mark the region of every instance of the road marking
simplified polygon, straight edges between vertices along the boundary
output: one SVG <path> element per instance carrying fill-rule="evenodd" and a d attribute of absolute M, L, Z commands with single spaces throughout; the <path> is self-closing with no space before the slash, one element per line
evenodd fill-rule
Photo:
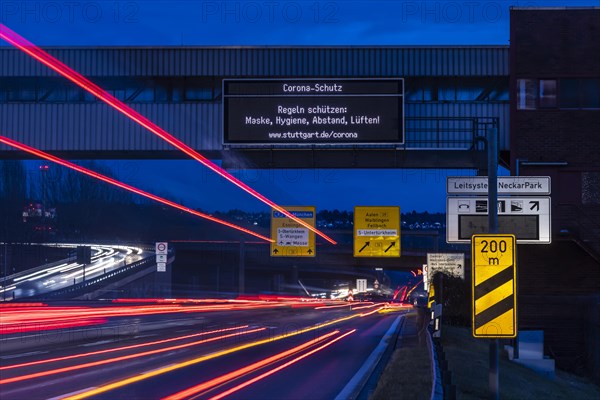
<path fill-rule="evenodd" d="M 0 356 L 0 359 L 5 360 L 23 357 L 34 355 L 46 354 L 50 351 L 35 351 L 33 352 L 24 353 L 12 355 Z"/>
<path fill-rule="evenodd" d="M 112 340 L 105 340 L 101 341 L 90 343 L 83 344 L 78 346 L 79 347 L 88 347 L 105 344 L 115 342 Z"/>

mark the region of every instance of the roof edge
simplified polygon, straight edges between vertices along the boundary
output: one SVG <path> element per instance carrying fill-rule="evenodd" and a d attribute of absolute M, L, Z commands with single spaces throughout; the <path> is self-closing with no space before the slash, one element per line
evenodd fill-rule
<path fill-rule="evenodd" d="M 269 49 L 280 50 L 303 49 L 309 50 L 326 49 L 373 49 L 377 50 L 392 49 L 396 50 L 401 49 L 507 49 L 511 46 L 507 45 L 353 45 L 349 46 L 343 45 L 333 45 L 329 46 L 313 45 L 301 45 L 297 46 L 293 45 L 254 45 L 244 46 L 228 45 L 224 46 L 220 45 L 160 45 L 156 46 L 150 45 L 112 46 L 108 45 L 90 46 L 39 46 L 44 49 L 62 49 L 66 50 L 71 49 L 75 50 L 78 49 L 144 49 L 170 49 L 180 49 L 184 50 L 196 49 L 200 50 L 204 49 L 209 50 L 254 50 Z M 16 49 L 9 45 L 0 45 L 0 49 Z"/>

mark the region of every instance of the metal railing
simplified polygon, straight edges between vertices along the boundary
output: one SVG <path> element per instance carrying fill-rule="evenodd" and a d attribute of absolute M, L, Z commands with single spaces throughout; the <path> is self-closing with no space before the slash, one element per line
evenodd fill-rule
<path fill-rule="evenodd" d="M 558 204 L 560 227 L 563 231 L 558 232 L 559 234 L 568 235 L 581 247 L 597 260 L 600 261 L 600 244 L 596 241 L 586 241 L 583 237 L 591 232 L 593 236 L 600 237 L 600 219 L 596 218 L 588 213 L 580 206 L 573 204 Z"/>
<path fill-rule="evenodd" d="M 487 138 L 487 130 L 491 127 L 499 128 L 499 117 L 407 117 L 405 120 L 405 140 L 404 149 L 469 150 L 484 150 L 484 146 L 480 139 Z"/>

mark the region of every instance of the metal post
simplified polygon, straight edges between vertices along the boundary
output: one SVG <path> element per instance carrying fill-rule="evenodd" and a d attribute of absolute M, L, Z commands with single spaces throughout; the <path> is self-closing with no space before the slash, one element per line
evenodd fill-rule
<path fill-rule="evenodd" d="M 498 211 L 497 207 L 498 197 L 498 179 L 497 175 L 498 163 L 498 149 L 497 128 L 493 127 L 488 129 L 488 195 L 488 211 L 489 233 L 494 234 L 498 233 Z"/>
<path fill-rule="evenodd" d="M 497 190 L 498 186 L 497 180 L 498 158 L 498 141 L 497 128 L 495 125 L 488 128 L 487 132 L 488 156 L 488 215 L 489 233 L 494 234 L 498 233 L 498 194 Z M 490 398 L 499 400 L 499 343 L 498 339 L 491 339 L 489 349 L 489 380 Z"/>
<path fill-rule="evenodd" d="M 519 339 L 518 332 L 517 332 L 515 337 L 512 341 L 513 347 L 513 359 L 518 359 L 519 357 Z M 528 160 L 524 159 L 521 159 L 517 158 L 516 161 L 516 167 L 515 174 L 516 176 L 520 176 L 520 168 L 521 162 L 526 161 Z M 518 293 L 518 284 L 519 280 L 517 278 L 517 295 Z"/>

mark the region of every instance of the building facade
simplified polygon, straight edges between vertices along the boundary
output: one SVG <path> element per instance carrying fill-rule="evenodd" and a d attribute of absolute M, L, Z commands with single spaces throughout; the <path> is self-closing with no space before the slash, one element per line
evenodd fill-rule
<path fill-rule="evenodd" d="M 599 319 L 600 311 L 600 26 L 600 8 L 558 9 L 515 8 L 511 10 L 510 53 L 510 92 L 511 172 L 516 175 L 550 176 L 552 184 L 552 220 L 553 242 L 550 246 L 519 246 L 519 293 L 521 329 L 543 329 L 546 336 L 546 352 L 556 358 L 559 365 L 600 379 Z"/>

